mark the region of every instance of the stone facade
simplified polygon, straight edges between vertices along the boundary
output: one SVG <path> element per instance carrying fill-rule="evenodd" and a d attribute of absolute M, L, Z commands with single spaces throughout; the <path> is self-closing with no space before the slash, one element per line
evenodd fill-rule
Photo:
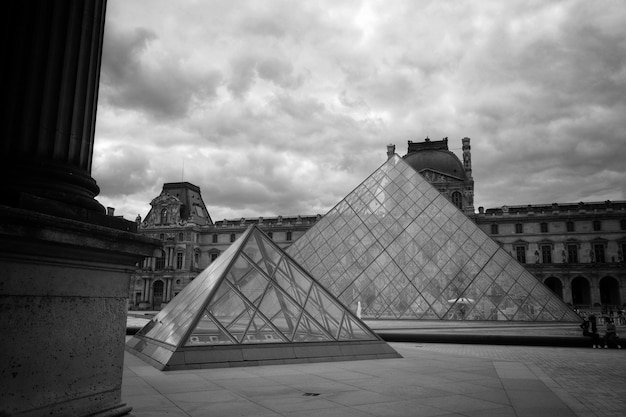
<path fill-rule="evenodd" d="M 286 248 L 316 222 L 322 216 L 286 216 L 232 219 L 226 219 L 213 222 L 207 210 L 198 187 L 187 182 L 181 183 L 165 183 L 161 194 L 151 202 L 152 208 L 144 220 L 137 219 L 139 230 L 143 235 L 162 241 L 162 246 L 156 257 L 146 258 L 132 277 L 129 291 L 130 309 L 158 309 L 173 298 L 192 280 L 247 230 L 249 224 L 256 224 L 265 232 L 282 248 Z"/>
<path fill-rule="evenodd" d="M 626 302 L 626 265 L 623 260 L 626 249 L 626 202 L 601 202 L 516 206 L 487 209 L 479 208 L 479 213 L 471 217 L 479 226 L 531 272 L 549 287 L 566 302 L 585 310 L 616 310 Z"/>
<path fill-rule="evenodd" d="M 428 138 L 423 142 L 409 142 L 407 153 L 403 158 L 480 227 L 566 302 L 583 309 L 615 311 L 626 302 L 626 264 L 624 260 L 626 249 L 626 202 L 603 202 L 573 203 L 507 207 L 473 210 L 474 189 L 469 138 L 462 138 L 463 161 L 448 150 L 448 140 L 432 141 Z M 228 219 L 212 222 L 207 211 L 205 217 L 186 218 L 181 195 L 193 189 L 199 199 L 195 204 L 204 207 L 199 188 L 189 183 L 165 183 L 163 193 L 152 201 L 152 208 L 145 220 L 138 225 L 140 233 L 164 242 L 159 258 L 147 258 L 132 277 L 130 291 L 131 309 L 157 309 L 173 297 L 222 252 L 252 223 L 256 223 L 283 248 L 287 247 L 320 219 L 321 215 L 284 217 Z M 395 145 L 387 145 L 387 157 L 395 155 Z M 168 210 L 170 218 L 161 221 L 164 208 Z"/>
<path fill-rule="evenodd" d="M 470 138 L 466 137 L 462 139 L 463 162 L 448 148 L 448 137 L 438 141 L 434 141 L 427 138 L 422 142 L 408 141 L 407 154 L 402 157 L 410 165 L 437 189 L 443 195 L 467 215 L 474 214 L 474 181 L 472 176 L 471 153 Z"/>

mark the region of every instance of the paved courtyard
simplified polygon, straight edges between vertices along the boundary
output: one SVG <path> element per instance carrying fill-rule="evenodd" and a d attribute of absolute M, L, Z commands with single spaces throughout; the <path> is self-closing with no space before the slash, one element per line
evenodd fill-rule
<path fill-rule="evenodd" d="M 626 350 L 577 348 L 409 343 L 390 343 L 405 358 L 380 360 L 162 372 L 127 353 L 125 359 L 122 400 L 132 407 L 134 416 L 316 416 L 496 416 L 500 417 L 545 416 L 623 416 L 626 411 Z"/>

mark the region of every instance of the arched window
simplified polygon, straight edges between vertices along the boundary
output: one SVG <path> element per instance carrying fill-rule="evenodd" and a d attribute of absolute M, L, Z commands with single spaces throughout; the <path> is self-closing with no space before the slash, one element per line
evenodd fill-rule
<path fill-rule="evenodd" d="M 453 191 L 451 198 L 453 203 L 457 208 L 462 209 L 463 207 L 462 196 L 460 192 L 456 191 L 454 193 Z"/>
<path fill-rule="evenodd" d="M 544 282 L 545 285 L 554 293 L 561 299 L 563 299 L 563 288 L 562 283 L 558 278 L 554 277 L 548 277 Z"/>
<path fill-rule="evenodd" d="M 153 284 L 153 292 L 152 303 L 154 308 L 160 308 L 161 305 L 163 301 L 164 289 L 164 285 L 163 281 L 159 280 L 156 280 Z"/>
<path fill-rule="evenodd" d="M 194 253 L 194 266 L 195 268 L 199 268 L 199 263 L 200 253 L 197 249 Z"/>
<path fill-rule="evenodd" d="M 585 278 L 580 276 L 573 279 L 571 283 L 572 301 L 574 305 L 591 305 L 590 282 Z"/>
<path fill-rule="evenodd" d="M 602 305 L 612 305 L 617 306 L 621 305 L 620 289 L 619 282 L 615 278 L 608 276 L 602 278 L 599 282 L 600 296 L 600 301 Z"/>
<path fill-rule="evenodd" d="M 155 265 L 155 269 L 158 270 L 163 270 L 165 266 L 165 253 L 161 250 L 159 255 L 160 256 L 156 257 Z"/>
<path fill-rule="evenodd" d="M 167 224 L 168 222 L 168 212 L 167 208 L 163 208 L 161 211 L 160 218 L 160 224 Z"/>
<path fill-rule="evenodd" d="M 183 269 L 183 264 L 184 256 L 183 252 L 177 252 L 176 255 L 176 269 Z"/>

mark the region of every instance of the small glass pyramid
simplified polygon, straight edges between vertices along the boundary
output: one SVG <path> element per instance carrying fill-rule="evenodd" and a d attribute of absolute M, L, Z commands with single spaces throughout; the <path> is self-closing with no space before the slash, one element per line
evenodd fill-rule
<path fill-rule="evenodd" d="M 366 355 L 399 356 L 361 321 L 331 295 L 256 226 L 251 226 L 246 232 L 188 285 L 127 344 L 129 350 L 163 368 L 180 369 L 192 367 L 169 362 L 175 353 L 194 352 L 203 347 L 217 348 L 305 343 L 318 342 L 328 345 L 349 342 L 372 342 L 373 348 Z M 229 362 L 245 362 L 245 355 L 227 355 L 227 361 L 216 360 L 224 354 L 211 356 L 209 350 L 203 363 Z M 328 347 L 320 355 L 337 358 L 349 355 Z M 161 347 L 156 353 L 167 358 L 155 357 L 151 345 Z M 186 354 L 181 356 L 187 365 Z"/>
<path fill-rule="evenodd" d="M 580 321 L 579 317 L 543 284 L 525 269 L 401 158 L 395 154 L 288 248 L 287 252 L 344 304 L 353 309 L 360 303 L 363 317 L 373 319 L 497 320 L 512 321 Z"/>

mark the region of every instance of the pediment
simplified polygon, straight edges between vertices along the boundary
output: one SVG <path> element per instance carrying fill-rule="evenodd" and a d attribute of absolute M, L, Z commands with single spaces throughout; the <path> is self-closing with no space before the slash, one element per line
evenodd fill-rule
<path fill-rule="evenodd" d="M 432 183 L 435 182 L 461 182 L 465 181 L 462 178 L 450 175 L 450 174 L 428 168 L 420 171 L 419 172 L 426 180 Z"/>
<path fill-rule="evenodd" d="M 178 198 L 167 193 L 161 193 L 159 196 L 154 199 L 150 203 L 152 207 L 167 206 L 178 205 L 182 204 L 181 200 Z"/>

